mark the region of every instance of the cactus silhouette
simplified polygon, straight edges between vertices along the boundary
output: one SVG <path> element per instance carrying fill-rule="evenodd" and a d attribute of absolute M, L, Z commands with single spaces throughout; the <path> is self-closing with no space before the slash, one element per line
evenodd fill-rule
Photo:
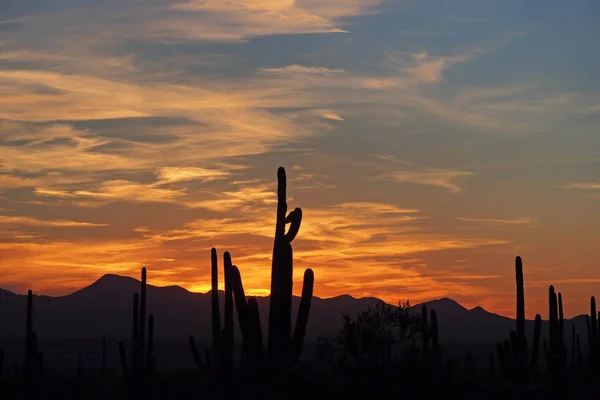
<path fill-rule="evenodd" d="M 31 290 L 28 290 L 27 298 L 26 319 L 25 350 L 24 354 L 25 356 L 23 372 L 23 377 L 26 384 L 28 393 L 31 398 L 37 397 L 39 393 L 39 386 L 42 373 L 43 363 L 43 353 L 39 351 L 38 346 L 37 335 L 33 328 L 33 294 Z"/>
<path fill-rule="evenodd" d="M 130 383 L 138 395 L 142 379 L 143 380 L 149 379 L 154 374 L 155 366 L 155 362 L 153 345 L 154 337 L 154 316 L 150 315 L 148 319 L 148 342 L 145 341 L 146 323 L 146 269 L 144 266 L 141 273 L 141 297 L 135 292 L 133 296 L 132 339 L 131 338 L 132 350 L 131 368 L 128 367 L 124 341 L 119 342 L 119 351 L 124 379 Z"/>
<path fill-rule="evenodd" d="M 278 179 L 277 196 L 277 210 L 276 225 L 272 259 L 270 305 L 269 309 L 268 338 L 268 351 L 265 355 L 260 322 L 258 304 L 255 298 L 251 297 L 246 300 L 240 272 L 236 265 L 232 266 L 230 278 L 244 343 L 244 355 L 248 362 L 255 367 L 262 368 L 266 367 L 272 371 L 283 371 L 293 367 L 299 359 L 303 346 L 312 298 L 314 282 L 314 272 L 310 269 L 305 270 L 301 299 L 293 335 L 291 327 L 292 291 L 293 283 L 293 253 L 291 244 L 298 233 L 302 218 L 302 210 L 298 207 L 287 215 L 286 186 L 286 173 L 284 167 L 279 167 L 277 175 Z M 291 226 L 286 234 L 285 230 L 288 222 Z"/>
<path fill-rule="evenodd" d="M 549 345 L 547 350 L 548 379 L 551 387 L 558 393 L 566 394 L 566 382 L 568 371 L 568 364 L 564 339 L 564 317 L 562 305 L 562 293 L 557 294 L 553 285 L 549 285 Z"/>
<path fill-rule="evenodd" d="M 588 358 L 587 362 L 589 371 L 597 374 L 600 370 L 600 329 L 598 325 L 600 322 L 596 308 L 596 301 L 593 295 L 590 300 L 590 315 L 586 317 L 588 344 Z"/>
<path fill-rule="evenodd" d="M 439 343 L 439 337 L 437 315 L 436 311 L 432 309 L 429 314 L 430 318 L 428 320 L 428 312 L 427 307 L 424 303 L 421 308 L 421 323 L 420 330 L 422 345 L 422 357 L 426 364 L 438 363 L 441 355 L 441 349 Z"/>
<path fill-rule="evenodd" d="M 230 282 L 230 272 L 232 265 L 231 257 L 229 252 L 224 252 L 224 281 L 225 289 L 224 322 L 223 329 L 221 329 L 218 284 L 218 257 L 216 248 L 211 248 L 211 297 L 212 339 L 212 362 L 210 356 L 206 356 L 206 362 L 203 362 L 202 357 L 198 350 L 193 336 L 188 337 L 193 357 L 197 367 L 201 373 L 207 376 L 213 376 L 218 375 L 228 380 L 232 377 L 233 369 L 233 294 Z"/>
<path fill-rule="evenodd" d="M 514 380 L 518 387 L 523 388 L 526 386 L 529 380 L 536 372 L 537 365 L 539 358 L 539 353 L 541 330 L 541 316 L 537 313 L 535 317 L 534 334 L 534 341 L 532 350 L 531 359 L 529 359 L 529 352 L 525 330 L 525 302 L 524 289 L 523 266 L 521 257 L 517 256 L 515 262 L 516 288 L 517 297 L 516 302 L 516 331 L 510 331 L 510 340 L 505 340 L 503 344 L 498 343 L 497 347 L 497 351 L 503 372 L 508 378 Z"/>

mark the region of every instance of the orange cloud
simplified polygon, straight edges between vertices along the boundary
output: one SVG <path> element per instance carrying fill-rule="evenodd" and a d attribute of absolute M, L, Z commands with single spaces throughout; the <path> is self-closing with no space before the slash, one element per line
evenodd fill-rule
<path fill-rule="evenodd" d="M 496 224 L 519 225 L 535 225 L 531 218 L 516 218 L 512 219 L 490 218 L 479 218 L 459 217 L 454 218 L 457 220 L 468 222 L 475 222 Z"/>
<path fill-rule="evenodd" d="M 0 224 L 9 225 L 26 225 L 48 227 L 100 227 L 109 226 L 106 224 L 101 224 L 95 223 L 74 221 L 62 220 L 43 220 L 30 217 L 18 216 L 0 216 Z"/>

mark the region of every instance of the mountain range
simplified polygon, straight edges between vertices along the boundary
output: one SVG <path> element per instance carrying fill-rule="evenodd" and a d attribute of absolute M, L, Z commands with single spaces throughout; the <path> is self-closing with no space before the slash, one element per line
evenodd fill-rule
<path fill-rule="evenodd" d="M 68 295 L 58 297 L 34 296 L 34 327 L 40 338 L 67 339 L 97 338 L 102 334 L 115 339 L 129 339 L 132 308 L 132 295 L 140 290 L 140 282 L 132 278 L 109 274 L 105 275 L 89 286 Z M 185 341 L 189 335 L 193 335 L 199 340 L 210 340 L 211 308 L 210 293 L 194 293 L 177 286 L 158 287 L 147 285 L 148 313 L 155 315 L 155 336 L 158 341 Z M 444 298 L 423 303 L 430 309 L 435 309 L 438 317 L 441 344 L 476 347 L 483 346 L 492 350 L 497 342 L 508 338 L 510 330 L 515 328 L 515 320 L 486 311 L 481 307 L 467 309 L 452 299 Z M 355 298 L 347 295 L 324 299 L 314 296 L 307 331 L 307 340 L 313 340 L 322 335 L 335 335 L 340 331 L 343 313 L 355 314 L 380 300 L 376 298 Z M 0 289 L 0 339 L 19 339 L 23 337 L 25 324 L 26 296 Z M 583 314 L 565 322 L 567 344 L 571 341 L 571 326 L 575 323 L 576 330 L 582 337 L 582 344 L 586 343 L 586 322 Z M 257 297 L 264 331 L 266 332 L 269 297 Z M 526 321 L 527 336 L 533 336 L 533 321 Z M 300 299 L 294 296 L 293 306 L 295 315 Z M 542 336 L 547 336 L 547 322 L 543 321 Z M 420 303 L 412 308 L 418 312 L 422 309 Z M 239 341 L 239 329 L 235 326 L 236 334 Z M 221 310 L 223 302 L 223 291 L 221 297 Z M 237 326 L 237 315 L 233 321 Z"/>

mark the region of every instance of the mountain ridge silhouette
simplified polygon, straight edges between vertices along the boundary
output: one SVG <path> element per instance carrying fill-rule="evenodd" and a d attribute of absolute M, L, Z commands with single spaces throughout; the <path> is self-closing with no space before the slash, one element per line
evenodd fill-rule
<path fill-rule="evenodd" d="M 127 339 L 130 335 L 130 325 L 133 293 L 139 292 L 140 281 L 131 277 L 112 274 L 106 274 L 87 286 L 63 296 L 34 295 L 34 326 L 40 337 L 59 338 L 92 338 L 105 334 L 111 337 Z M 189 335 L 194 335 L 201 340 L 210 340 L 211 330 L 210 293 L 195 293 L 179 286 L 161 286 L 147 285 L 148 312 L 155 315 L 156 324 L 155 333 L 158 340 L 186 340 Z M 438 316 L 440 331 L 441 343 L 465 343 L 489 345 L 505 339 L 515 324 L 515 319 L 492 313 L 479 306 L 468 309 L 452 299 L 446 297 L 411 306 L 419 316 L 424 303 L 429 310 L 435 309 Z M 310 341 L 322 335 L 335 336 L 342 325 L 342 314 L 347 313 L 354 315 L 381 300 L 374 297 L 357 298 L 347 294 L 327 298 L 314 297 L 307 330 L 307 337 Z M 26 295 L 17 294 L 0 287 L 0 337 L 22 337 L 25 325 Z M 265 330 L 268 318 L 269 296 L 255 296 L 258 300 L 262 325 Z M 569 333 L 571 323 L 575 323 L 578 332 L 585 332 L 585 316 L 582 315 L 566 320 L 565 329 Z M 301 298 L 293 296 L 293 314 L 294 318 Z M 526 320 L 528 335 L 533 335 L 533 320 Z M 241 339 L 236 316 L 234 320 L 236 339 Z M 223 290 L 218 293 L 223 308 Z M 545 320 L 542 335 L 546 336 L 547 329 Z"/>

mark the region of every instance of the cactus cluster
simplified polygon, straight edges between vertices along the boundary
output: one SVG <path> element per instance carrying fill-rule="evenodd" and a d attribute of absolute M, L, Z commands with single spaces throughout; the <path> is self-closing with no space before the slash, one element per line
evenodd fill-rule
<path fill-rule="evenodd" d="M 225 291 L 224 318 L 223 327 L 221 330 L 218 284 L 218 257 L 216 248 L 211 248 L 211 298 L 212 340 L 212 359 L 208 350 L 205 351 L 206 355 L 206 362 L 203 361 L 201 355 L 198 350 L 193 336 L 188 337 L 194 360 L 201 373 L 208 377 L 222 377 L 226 380 L 232 379 L 233 371 L 233 343 L 234 339 L 233 316 L 233 293 L 230 282 L 230 273 L 232 266 L 232 260 L 229 252 L 224 252 L 224 281 Z"/>
<path fill-rule="evenodd" d="M 140 382 L 144 379 L 147 379 L 153 375 L 155 369 L 154 346 L 154 315 L 148 316 L 148 336 L 146 342 L 146 314 L 147 310 L 146 299 L 146 268 L 142 268 L 141 279 L 141 290 L 140 295 L 134 292 L 133 299 L 131 351 L 132 355 L 131 362 L 131 368 L 128 367 L 125 345 L 123 341 L 119 342 L 119 351 L 124 379 L 128 381 L 135 387 L 139 387 Z"/>
<path fill-rule="evenodd" d="M 544 342 L 544 352 L 545 350 L 549 374 L 552 381 L 563 378 L 566 374 L 568 369 L 566 349 L 564 339 L 564 319 L 562 297 L 560 292 L 557 294 L 553 285 L 549 285 L 549 346 Z"/>
<path fill-rule="evenodd" d="M 277 175 L 278 180 L 277 195 L 277 212 L 271 274 L 271 287 L 268 330 L 268 349 L 265 353 L 257 299 L 253 297 L 246 298 L 239 269 L 234 265 L 231 269 L 230 279 L 242 334 L 244 359 L 252 367 L 261 370 L 267 369 L 272 372 L 279 372 L 287 370 L 297 365 L 302 350 L 313 292 L 314 276 L 312 269 L 305 270 L 302 293 L 295 327 L 292 335 L 291 317 L 292 311 L 293 253 L 291 244 L 299 230 L 302 218 L 302 210 L 298 207 L 287 215 L 286 184 L 286 174 L 284 168 L 279 168 Z M 288 232 L 285 232 L 287 223 L 291 224 Z"/>

